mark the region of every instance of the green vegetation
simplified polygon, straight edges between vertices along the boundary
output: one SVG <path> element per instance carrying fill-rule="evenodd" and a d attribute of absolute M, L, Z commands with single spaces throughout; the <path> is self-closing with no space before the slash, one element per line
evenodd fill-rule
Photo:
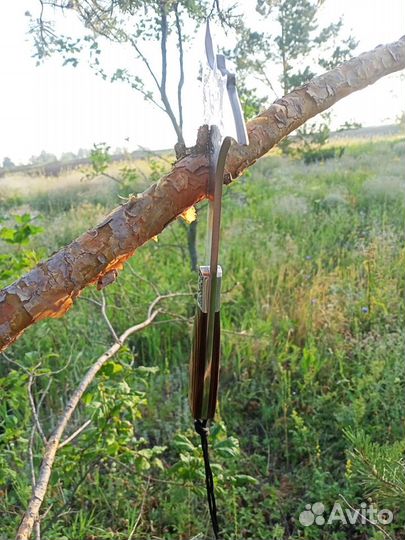
<path fill-rule="evenodd" d="M 297 132 L 295 138 L 289 137 L 282 140 L 279 146 L 283 154 L 292 156 L 298 159 L 302 159 L 306 165 L 313 163 L 325 161 L 334 158 L 339 158 L 344 154 L 345 146 L 332 146 L 329 141 L 330 135 L 330 114 L 326 112 L 323 116 L 323 120 L 319 125 L 319 122 L 306 122 Z"/>
<path fill-rule="evenodd" d="M 405 186 L 404 182 L 405 138 L 346 143 L 343 157 L 306 165 L 276 152 L 258 162 L 246 176 L 227 189 L 224 199 L 222 257 L 224 271 L 222 320 L 223 338 L 219 417 L 211 430 L 212 458 L 224 539 L 382 539 L 384 532 L 371 524 L 302 526 L 298 518 L 305 505 L 321 501 L 329 511 L 341 495 L 356 509 L 362 501 L 394 511 L 394 522 L 382 528 L 394 539 L 404 539 L 404 488 L 403 441 L 405 436 L 404 345 Z M 91 424 L 79 437 L 59 451 L 43 511 L 42 538 L 55 540 L 136 539 L 189 539 L 209 534 L 202 460 L 187 403 L 188 361 L 194 300 L 191 295 L 166 300 L 155 324 L 130 338 L 124 350 L 104 367 L 87 394 L 69 429 L 70 434 L 90 418 Z M 88 289 L 64 319 L 44 321 L 29 329 L 1 360 L 0 487 L 1 538 L 12 538 L 30 494 L 29 443 L 32 421 L 27 388 L 30 373 L 35 372 L 33 391 L 45 433 L 49 433 L 79 380 L 95 359 L 111 344 L 112 338 L 97 306 L 85 299 L 99 300 L 96 290 Z M 83 182 L 47 178 L 48 190 L 12 189 L 13 177 L 8 177 L 8 192 L 1 197 L 2 213 L 34 215 L 44 230 L 32 238 L 27 248 L 38 253 L 55 251 L 90 226 L 119 202 L 120 185 L 107 178 Z M 186 262 L 186 225 L 179 221 L 138 251 L 116 282 L 105 289 L 107 312 L 117 334 L 143 319 L 155 294 L 151 282 L 163 293 L 195 291 L 196 281 Z M 34 445 L 34 466 L 40 464 L 42 443 L 38 436 Z M 199 210 L 201 248 L 204 242 L 205 205 Z M 133 193 L 142 190 L 134 174 Z"/>

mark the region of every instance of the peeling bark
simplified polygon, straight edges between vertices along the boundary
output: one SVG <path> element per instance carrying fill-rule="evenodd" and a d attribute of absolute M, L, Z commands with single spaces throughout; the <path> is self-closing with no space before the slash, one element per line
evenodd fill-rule
<path fill-rule="evenodd" d="M 208 157 L 201 149 L 204 145 L 204 130 L 201 129 L 195 152 L 177 162 L 170 173 L 137 197 L 133 197 L 106 217 L 98 226 L 84 234 L 11 285 L 0 291 L 0 350 L 4 350 L 23 333 L 28 326 L 47 317 L 62 317 L 73 304 L 74 300 L 86 286 L 95 282 L 104 287 L 140 245 L 156 235 L 188 208 L 205 198 L 208 175 Z M 405 35 L 399 41 L 386 45 L 380 45 L 372 51 L 365 53 L 318 77 L 273 103 L 266 111 L 248 123 L 249 146 L 232 145 L 226 165 L 227 177 L 233 179 L 237 177 L 283 138 L 310 118 L 322 112 L 344 97 L 373 83 L 382 77 L 405 68 Z"/>

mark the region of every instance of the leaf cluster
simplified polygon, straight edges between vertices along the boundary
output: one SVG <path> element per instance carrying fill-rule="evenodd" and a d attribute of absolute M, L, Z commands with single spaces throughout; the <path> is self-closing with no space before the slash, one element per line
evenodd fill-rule
<path fill-rule="evenodd" d="M 35 218 L 28 213 L 20 215 L 14 215 L 11 219 L 15 222 L 14 226 L 10 226 L 9 220 L 5 218 L 0 218 L 0 240 L 10 247 L 9 253 L 0 253 L 0 282 L 6 282 L 38 262 L 37 254 L 33 250 L 21 249 L 28 245 L 32 237 L 37 235 L 44 231 L 43 227 L 34 224 Z"/>

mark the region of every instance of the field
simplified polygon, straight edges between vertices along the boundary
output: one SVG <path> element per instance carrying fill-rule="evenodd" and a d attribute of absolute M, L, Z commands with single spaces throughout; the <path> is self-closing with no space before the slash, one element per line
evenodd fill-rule
<path fill-rule="evenodd" d="M 221 260 L 224 270 L 222 308 L 223 341 L 219 414 L 211 434 L 211 450 L 223 538 L 355 540 L 404 539 L 405 448 L 404 287 L 405 247 L 405 137 L 393 136 L 367 141 L 346 140 L 342 157 L 308 165 L 273 151 L 227 190 L 224 197 Z M 155 324 L 132 338 L 114 361 L 107 364 L 86 395 L 68 433 L 91 419 L 88 429 L 59 451 L 43 511 L 42 538 L 55 540 L 136 539 L 172 540 L 210 537 L 201 454 L 187 404 L 188 364 L 196 278 L 187 261 L 186 223 L 177 221 L 157 239 L 138 250 L 114 284 L 105 289 L 107 313 L 117 333 L 142 320 L 156 293 L 190 292 L 166 301 Z M 28 374 L 21 366 L 35 374 L 33 390 L 37 404 L 42 399 L 40 417 L 45 433 L 50 433 L 61 410 L 88 367 L 113 341 L 96 301 L 100 301 L 99 292 L 90 287 L 63 319 L 43 322 L 29 329 L 1 360 L 0 489 L 1 539 L 12 538 L 30 495 L 29 442 L 32 420 L 27 388 Z M 121 186 L 106 177 L 84 182 L 80 172 L 67 173 L 57 178 L 11 176 L 0 179 L 0 211 L 9 227 L 15 214 L 29 213 L 44 230 L 29 238 L 27 266 L 55 251 L 100 220 L 129 193 L 141 191 L 147 183 L 145 176 L 157 177 L 167 164 L 156 160 L 150 170 L 145 162 L 128 164 L 143 170 L 123 192 Z M 344 522 L 304 525 L 299 514 L 318 501 L 324 505 L 326 521 L 336 501 L 344 510 L 365 504 L 393 511 L 393 523 Z M 199 208 L 199 248 L 203 253 L 206 207 Z M 38 436 L 34 445 L 34 464 L 40 464 L 42 443 Z M 19 275 L 3 274 L 3 285 Z M 11 246 L 17 256 L 22 246 Z"/>

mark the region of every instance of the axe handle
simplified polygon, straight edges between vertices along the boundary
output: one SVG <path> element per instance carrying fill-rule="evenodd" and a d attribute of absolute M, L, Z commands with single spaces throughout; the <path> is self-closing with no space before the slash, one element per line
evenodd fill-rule
<path fill-rule="evenodd" d="M 189 396 L 190 406 L 193 418 L 201 420 L 214 419 L 217 397 L 219 375 L 220 345 L 220 311 L 216 311 L 214 316 L 212 353 L 211 358 L 206 361 L 207 332 L 208 314 L 203 312 L 197 304 L 193 330 L 193 342 L 190 361 L 190 389 Z"/>

